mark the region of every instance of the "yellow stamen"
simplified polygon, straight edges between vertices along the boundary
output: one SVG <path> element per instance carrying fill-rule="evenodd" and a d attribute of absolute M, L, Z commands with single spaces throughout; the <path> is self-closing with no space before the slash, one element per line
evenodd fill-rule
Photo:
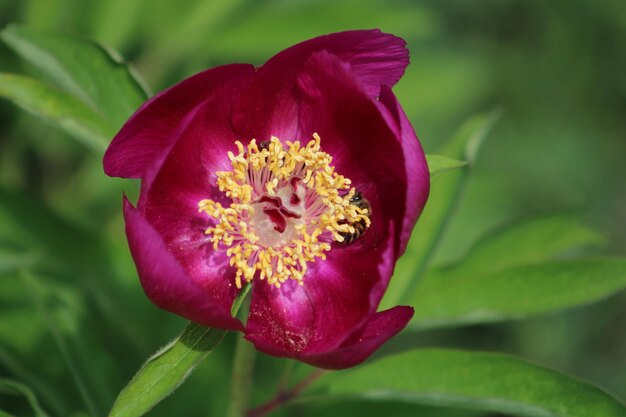
<path fill-rule="evenodd" d="M 363 222 L 369 227 L 370 221 L 367 210 L 349 203 L 356 190 L 350 187 L 350 180 L 336 173 L 331 165 L 332 156 L 320 150 L 320 137 L 314 133 L 313 139 L 303 146 L 297 141 L 282 144 L 278 138 L 272 137 L 268 145 L 260 148 L 254 139 L 245 148 L 240 141 L 235 142 L 238 153 L 227 153 L 232 166 L 232 171 L 216 172 L 218 189 L 233 201 L 229 207 L 223 207 L 220 203 L 207 199 L 200 201 L 198 205 L 200 211 L 215 219 L 215 226 L 208 228 L 205 233 L 209 236 L 215 250 L 224 247 L 230 259 L 230 265 L 236 268 L 236 286 L 241 289 L 243 281 L 250 282 L 256 277 L 278 287 L 290 278 L 302 285 L 308 262 L 326 258 L 325 252 L 330 250 L 332 240 L 343 242 L 342 233 L 355 233 L 352 223 Z M 266 201 L 261 198 L 270 199 L 275 206 L 269 207 L 274 211 L 282 210 L 283 230 L 276 231 L 268 228 L 267 224 L 274 225 L 263 211 Z"/>

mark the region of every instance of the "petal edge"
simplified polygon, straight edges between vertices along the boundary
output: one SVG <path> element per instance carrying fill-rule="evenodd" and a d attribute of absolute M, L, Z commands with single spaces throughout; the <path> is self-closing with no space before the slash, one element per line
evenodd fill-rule
<path fill-rule="evenodd" d="M 194 75 L 163 91 L 148 100 L 133 114 L 116 135 L 106 151 L 103 160 L 103 165 L 105 173 L 110 176 L 126 178 L 141 178 L 153 161 L 169 149 L 177 137 L 172 134 L 185 115 L 212 95 L 215 90 L 220 88 L 224 85 L 240 85 L 255 73 L 254 66 L 247 64 L 231 64 L 209 69 Z"/>
<path fill-rule="evenodd" d="M 126 231 L 130 249 L 133 256 L 141 283 L 148 298 L 158 307 L 174 313 L 195 322 L 206 326 L 233 330 L 244 331 L 243 324 L 230 316 L 230 306 L 227 302 L 222 305 L 213 304 L 210 298 L 184 271 L 182 267 L 168 250 L 162 239 L 138 210 L 124 196 L 124 215 L 126 223 Z"/>
<path fill-rule="evenodd" d="M 395 306 L 397 307 L 374 314 L 359 333 L 352 336 L 341 346 L 337 349 L 328 353 L 311 356 L 301 355 L 298 359 L 311 365 L 327 369 L 343 369 L 355 366 L 364 361 L 383 344 L 398 333 L 408 324 L 414 313 L 413 308 L 408 306 Z"/>

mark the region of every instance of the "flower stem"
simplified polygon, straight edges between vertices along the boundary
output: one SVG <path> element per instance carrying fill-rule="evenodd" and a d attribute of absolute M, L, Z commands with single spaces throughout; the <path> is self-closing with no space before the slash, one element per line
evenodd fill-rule
<path fill-rule="evenodd" d="M 233 361 L 232 373 L 231 378 L 230 399 L 226 417 L 243 417 L 250 401 L 250 397 L 253 375 L 253 368 L 255 352 L 253 345 L 244 339 L 240 334 L 237 339 Z"/>
<path fill-rule="evenodd" d="M 253 377 L 253 373 L 254 357 L 256 352 L 252 344 L 245 340 L 243 335 L 237 334 L 236 344 L 233 359 L 229 403 L 226 417 L 243 417 L 249 404 Z M 248 296 L 252 285 L 247 282 L 235 299 L 231 308 L 231 315 L 234 317 L 238 316 L 244 321 L 249 312 L 250 300 Z"/>
<path fill-rule="evenodd" d="M 290 381 L 296 364 L 296 360 L 285 360 L 285 364 L 279 380 L 277 386 L 277 392 L 281 392 L 285 391 Z"/>
<path fill-rule="evenodd" d="M 291 389 L 286 391 L 279 391 L 273 399 L 266 403 L 258 407 L 249 410 L 245 417 L 262 417 L 273 411 L 277 408 L 285 404 L 295 397 L 304 389 L 321 377 L 328 371 L 319 369 L 310 374 Z"/>

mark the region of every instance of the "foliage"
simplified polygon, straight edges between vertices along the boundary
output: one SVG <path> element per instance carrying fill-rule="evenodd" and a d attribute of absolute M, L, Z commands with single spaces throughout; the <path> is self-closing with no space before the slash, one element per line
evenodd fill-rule
<path fill-rule="evenodd" d="M 386 415 L 493 416 L 495 412 L 524 416 L 624 416 L 624 405 L 602 389 L 626 398 L 624 316 L 625 259 L 623 165 L 625 124 L 619 102 L 626 92 L 620 71 L 626 58 L 619 48 L 625 38 L 626 10 L 621 2 L 476 2 L 459 5 L 455 2 L 339 2 L 192 2 L 184 9 L 172 0 L 48 1 L 0 2 L 3 45 L 0 49 L 0 98 L 0 146 L 0 415 L 69 416 L 114 416 L 138 416 L 148 411 L 195 371 L 178 392 L 155 407 L 149 415 L 225 415 L 234 337 L 222 333 L 192 325 L 170 343 L 186 324 L 150 305 L 139 287 L 125 241 L 120 207 L 122 191 L 134 196 L 136 187 L 105 178 L 101 171 L 101 154 L 112 135 L 148 95 L 138 72 L 158 89 L 210 65 L 233 61 L 257 61 L 294 42 L 323 32 L 375 26 L 407 38 L 413 61 L 404 80 L 395 88 L 426 148 L 433 178 L 431 199 L 396 270 L 383 304 L 414 304 L 416 313 L 407 333 L 392 341 L 376 358 L 352 370 L 326 374 L 300 393 L 296 382 L 312 372 L 308 367 L 261 356 L 256 360 L 251 403 L 258 406 L 279 393 L 299 393 L 287 408 L 277 409 L 276 415 L 345 415 L 356 410 L 373 411 L 381 401 Z M 91 39 L 113 46 L 138 67 L 136 72 L 114 52 Z M 164 347 L 136 371 L 159 345 Z M 513 354 L 476 352 L 472 348 Z"/>

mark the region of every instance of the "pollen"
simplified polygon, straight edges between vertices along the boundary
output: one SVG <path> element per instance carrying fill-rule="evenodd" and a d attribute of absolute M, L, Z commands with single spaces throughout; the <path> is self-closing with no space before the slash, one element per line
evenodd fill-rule
<path fill-rule="evenodd" d="M 221 250 L 225 252 L 236 271 L 235 284 L 240 289 L 243 283 L 259 279 L 277 287 L 291 278 L 302 285 L 310 263 L 325 259 L 334 241 L 343 242 L 347 236 L 356 232 L 355 225 L 370 226 L 369 208 L 352 204 L 350 200 L 356 192 L 349 179 L 335 172 L 330 154 L 321 151 L 319 135 L 313 133 L 313 138 L 304 146 L 298 141 L 282 143 L 278 138 L 272 137 L 270 141 L 258 143 L 253 139 L 246 148 L 240 141 L 235 142 L 237 153 L 227 152 L 233 170 L 216 172 L 218 190 L 232 201 L 227 207 L 213 200 L 205 199 L 198 203 L 199 211 L 209 216 L 213 224 L 205 232 L 216 251 Z"/>

